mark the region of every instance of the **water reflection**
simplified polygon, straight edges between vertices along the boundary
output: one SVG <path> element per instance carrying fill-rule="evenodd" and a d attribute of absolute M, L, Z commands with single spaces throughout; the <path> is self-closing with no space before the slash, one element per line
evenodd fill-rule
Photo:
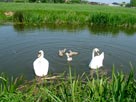
<path fill-rule="evenodd" d="M 65 31 L 63 30 L 68 31 L 72 31 L 70 32 L 75 31 L 80 31 L 86 29 L 88 29 L 89 30 L 91 34 L 98 35 L 109 35 L 116 36 L 120 33 L 118 32 L 123 32 L 128 36 L 134 35 L 136 31 L 136 29 L 134 28 L 128 28 L 112 26 L 113 27 L 109 26 L 94 26 L 96 25 L 92 26 L 88 25 L 89 26 L 85 25 L 72 25 L 60 24 L 62 25 L 56 24 L 52 24 L 36 25 L 29 25 L 17 24 L 19 25 L 14 25 L 14 29 L 19 32 L 23 31 L 32 30 L 40 29 L 38 30 L 42 29 L 46 29 L 54 31 L 56 30 L 57 31 Z"/>
<path fill-rule="evenodd" d="M 40 29 L 38 30 L 43 29 L 51 30 L 56 31 L 54 30 L 60 31 L 64 31 L 62 30 L 69 31 L 77 31 L 85 29 L 86 26 L 82 25 L 67 25 L 65 24 L 61 25 L 57 24 L 59 25 L 55 24 L 51 24 L 37 25 L 30 25 L 16 24 L 18 25 L 14 25 L 14 29 L 19 32 L 22 31 L 27 30 L 31 30 Z"/>
<path fill-rule="evenodd" d="M 89 31 L 94 34 L 97 35 L 102 35 L 100 34 L 107 35 L 111 34 L 114 35 L 118 35 L 119 33 L 120 32 L 124 32 L 126 35 L 131 36 L 129 35 L 134 35 L 136 31 L 136 29 L 134 28 L 127 28 L 121 27 L 117 27 L 111 26 L 113 27 L 109 26 L 89 26 Z"/>

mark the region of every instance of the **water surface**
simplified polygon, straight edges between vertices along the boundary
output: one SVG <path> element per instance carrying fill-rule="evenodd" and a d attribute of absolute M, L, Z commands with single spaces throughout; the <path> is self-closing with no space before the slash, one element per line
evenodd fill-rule
<path fill-rule="evenodd" d="M 108 73 L 110 76 L 113 64 L 115 66 L 115 70 L 119 71 L 121 70 L 127 74 L 130 70 L 130 61 L 135 67 L 136 57 L 136 39 L 136 31 L 132 29 L 127 29 L 104 27 L 100 27 L 78 26 L 68 26 L 64 25 L 60 26 L 52 25 L 48 25 L 41 27 L 28 26 L 18 25 L 11 25 L 7 24 L 5 25 L 0 25 L 0 71 L 12 76 L 17 76 L 23 74 L 26 78 L 30 79 L 34 78 L 34 74 L 33 67 L 32 65 L 37 56 L 37 52 L 41 49 L 45 51 L 45 58 L 49 60 L 50 64 L 49 73 L 61 73 L 65 71 L 67 72 L 69 70 L 69 66 L 71 66 L 73 72 L 75 72 L 81 74 L 85 72 L 89 74 L 91 71 L 88 66 L 91 59 L 92 52 L 93 48 L 97 47 L 98 48 L 105 53 L 104 66 L 102 69 Z M 69 64 L 66 60 L 66 56 L 62 57 L 58 57 L 58 50 L 64 48 L 71 49 L 71 50 L 80 52 L 79 53 L 79 55 L 73 57 L 73 61 Z"/>

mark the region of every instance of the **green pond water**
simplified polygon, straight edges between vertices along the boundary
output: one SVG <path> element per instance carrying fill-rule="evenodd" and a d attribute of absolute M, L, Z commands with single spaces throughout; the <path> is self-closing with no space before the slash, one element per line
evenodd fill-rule
<path fill-rule="evenodd" d="M 128 73 L 130 70 L 130 61 L 133 65 L 135 69 L 136 61 L 136 30 L 131 28 L 126 29 L 113 27 L 100 27 L 80 26 L 74 25 L 76 26 L 66 25 L 51 25 L 53 24 L 42 26 L 26 26 L 22 25 L 2 24 L 4 25 L 0 25 L 0 70 L 1 74 L 2 72 L 6 73 L 11 76 L 18 76 L 23 74 L 27 79 L 33 79 L 35 75 L 34 76 L 33 66 L 33 62 L 37 57 L 37 53 L 40 49 L 44 50 L 45 54 L 45 58 L 48 59 L 48 60 L 50 64 L 49 73 L 57 73 L 68 72 L 69 68 L 70 65 L 72 69 L 72 72 L 76 72 L 78 74 L 86 73 L 88 74 L 92 73 L 92 69 L 91 71 L 88 66 L 91 60 L 92 56 L 92 50 L 96 47 L 100 49 L 100 51 L 105 53 L 104 63 L 104 67 L 100 69 L 102 73 L 105 72 L 109 75 L 111 74 L 113 64 L 115 66 L 115 70 L 118 71 L 122 70 L 123 72 Z M 75 56 L 73 56 L 73 58 L 72 62 L 68 63 L 66 59 L 66 56 L 62 57 L 59 57 L 58 53 L 59 49 L 65 49 L 63 48 L 67 48 L 67 50 L 71 50 L 79 52 L 79 54 Z"/>

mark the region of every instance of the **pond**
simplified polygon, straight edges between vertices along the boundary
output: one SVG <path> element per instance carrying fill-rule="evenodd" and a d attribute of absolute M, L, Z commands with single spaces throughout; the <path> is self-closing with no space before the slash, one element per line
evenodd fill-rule
<path fill-rule="evenodd" d="M 74 25 L 76 26 L 66 25 L 54 25 L 50 24 L 42 26 L 27 26 L 21 25 L 3 24 L 5 25 L 0 25 L 0 70 L 1 74 L 2 72 L 6 73 L 11 76 L 18 76 L 23 74 L 27 79 L 33 79 L 35 75 L 34 76 L 33 66 L 33 62 L 37 57 L 37 53 L 40 49 L 44 50 L 45 54 L 45 58 L 48 59 L 48 60 L 50 64 L 49 73 L 59 73 L 68 72 L 70 66 L 72 70 L 72 72 L 76 72 L 78 74 L 86 73 L 90 74 L 92 70 L 90 70 L 88 66 L 92 56 L 92 52 L 93 48 L 99 48 L 101 52 L 105 52 L 104 64 L 103 62 L 104 66 L 102 69 L 108 73 L 110 76 L 112 69 L 113 65 L 115 66 L 115 70 L 117 71 L 121 71 L 121 70 L 126 73 L 127 73 L 131 70 L 130 65 L 131 62 L 133 66 L 135 66 L 136 58 L 136 30 L 131 28 L 132 29 L 127 29 L 112 27 L 103 27 L 80 26 Z M 62 57 L 59 57 L 58 54 L 59 49 L 63 49 L 66 48 L 67 50 L 71 50 L 79 52 L 79 54 L 75 56 L 74 55 L 72 62 L 68 63 L 66 59 L 66 56 Z"/>

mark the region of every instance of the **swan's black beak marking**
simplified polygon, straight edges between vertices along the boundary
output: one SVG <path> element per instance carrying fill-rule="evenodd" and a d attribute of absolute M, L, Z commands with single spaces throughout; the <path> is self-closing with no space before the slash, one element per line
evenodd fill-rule
<path fill-rule="evenodd" d="M 41 52 L 38 52 L 38 54 L 41 54 Z"/>
<path fill-rule="evenodd" d="M 99 51 L 97 51 L 97 55 L 99 55 Z"/>
<path fill-rule="evenodd" d="M 41 55 L 41 52 L 38 52 L 38 57 L 42 56 Z"/>

